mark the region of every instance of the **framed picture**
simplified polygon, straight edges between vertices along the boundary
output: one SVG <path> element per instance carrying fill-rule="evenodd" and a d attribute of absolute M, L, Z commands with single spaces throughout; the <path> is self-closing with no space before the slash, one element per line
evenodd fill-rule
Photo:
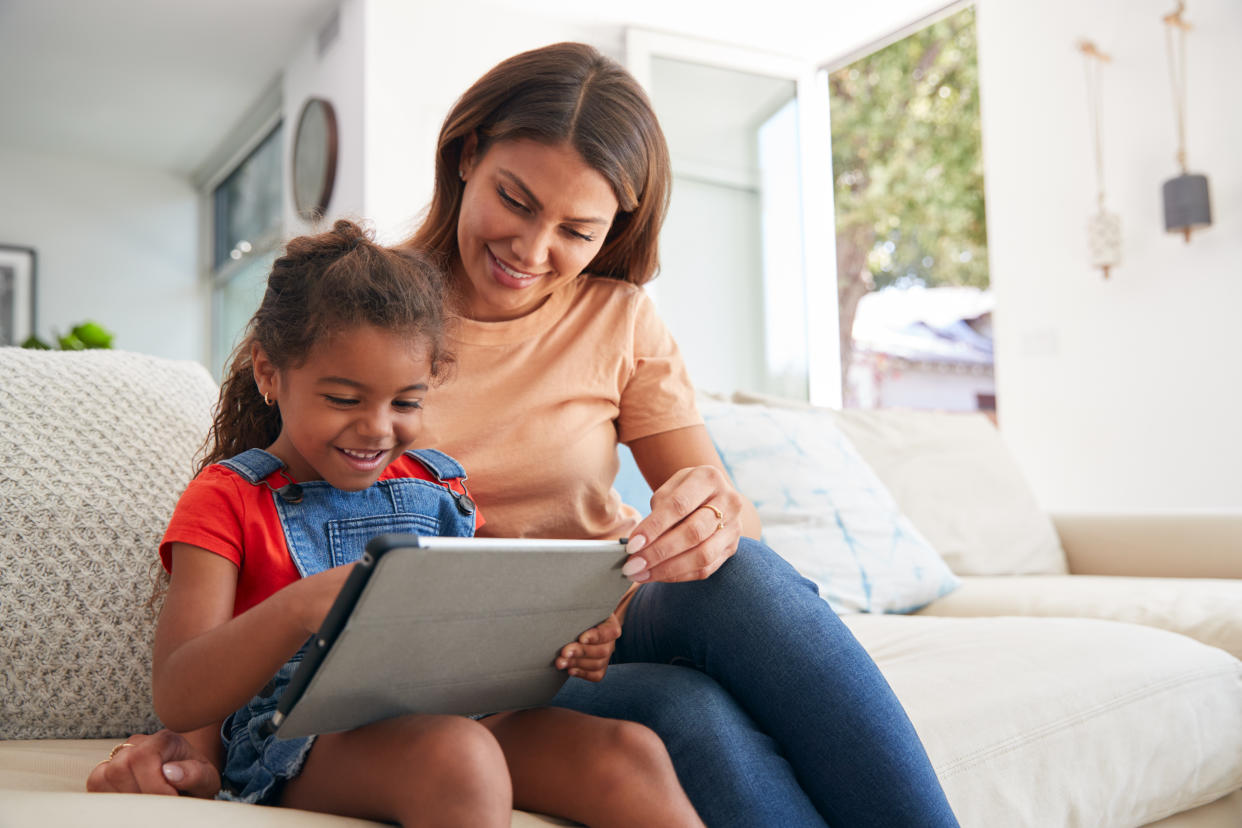
<path fill-rule="evenodd" d="M 36 329 L 37 254 L 34 248 L 0 243 L 0 346 L 20 346 Z"/>

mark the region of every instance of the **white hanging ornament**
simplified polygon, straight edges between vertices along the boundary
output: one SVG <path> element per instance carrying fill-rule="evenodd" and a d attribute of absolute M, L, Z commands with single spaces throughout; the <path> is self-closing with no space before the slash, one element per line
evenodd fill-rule
<path fill-rule="evenodd" d="M 1089 218 L 1087 224 L 1087 242 L 1090 265 L 1102 269 L 1104 278 L 1108 278 L 1112 269 L 1121 263 L 1121 227 L 1120 216 L 1106 210 L 1103 163 L 1103 147 L 1101 123 L 1101 94 L 1100 71 L 1102 63 L 1111 61 L 1110 57 L 1102 52 L 1091 41 L 1082 41 L 1079 47 L 1084 56 L 1088 95 L 1088 109 L 1092 135 L 1097 183 L 1097 213 Z"/>
<path fill-rule="evenodd" d="M 1101 207 L 1100 211 L 1088 220 L 1087 231 L 1089 256 L 1091 265 L 1101 269 L 1105 278 L 1108 278 L 1110 269 L 1121 262 L 1121 227 L 1120 218 L 1117 214 L 1108 212 Z"/>

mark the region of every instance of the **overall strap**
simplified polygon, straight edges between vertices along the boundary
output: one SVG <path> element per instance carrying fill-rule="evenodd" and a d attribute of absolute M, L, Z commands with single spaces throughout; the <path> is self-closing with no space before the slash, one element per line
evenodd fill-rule
<path fill-rule="evenodd" d="M 441 483 L 455 479 L 462 481 L 461 488 L 465 490 L 464 480 L 468 479 L 463 467 L 455 459 L 444 453 L 434 449 L 412 449 L 405 453 L 419 462 Z M 458 492 L 450 486 L 445 487 L 454 500 L 459 511 L 464 515 L 473 515 L 477 508 L 467 492 Z"/>
<path fill-rule="evenodd" d="M 455 459 L 444 453 L 434 449 L 412 449 L 404 453 L 417 460 L 440 482 L 456 478 L 463 480 L 468 479 L 464 469 Z"/>
<path fill-rule="evenodd" d="M 246 451 L 218 463 L 233 471 L 255 486 L 285 466 L 277 457 L 261 449 L 255 448 Z"/>

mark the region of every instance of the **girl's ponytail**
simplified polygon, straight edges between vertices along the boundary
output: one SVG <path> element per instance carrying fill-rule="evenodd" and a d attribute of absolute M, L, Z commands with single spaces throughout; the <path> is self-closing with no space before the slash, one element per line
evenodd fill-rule
<path fill-rule="evenodd" d="M 212 464 L 236 455 L 250 448 L 265 447 L 276 441 L 281 429 L 281 419 L 278 406 L 266 404 L 254 380 L 251 349 L 256 340 L 252 332 L 235 350 L 228 373 L 221 384 L 219 398 L 214 420 L 204 445 L 199 471 Z"/>

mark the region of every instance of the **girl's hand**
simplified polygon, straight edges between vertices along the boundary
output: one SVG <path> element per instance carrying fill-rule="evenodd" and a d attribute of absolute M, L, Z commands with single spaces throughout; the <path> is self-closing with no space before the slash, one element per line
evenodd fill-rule
<path fill-rule="evenodd" d="M 673 582 L 705 579 L 717 570 L 736 550 L 739 539 L 743 533 L 743 515 L 753 512 L 753 508 L 733 487 L 726 474 L 715 465 L 700 465 L 677 470 L 651 496 L 651 512 L 631 533 L 628 546 L 631 557 L 621 572 L 636 582 L 656 581 Z"/>
<path fill-rule="evenodd" d="M 345 564 L 301 579 L 290 586 L 299 589 L 296 605 L 301 624 L 307 635 L 312 635 L 320 629 L 327 614 L 331 608 L 353 568 L 354 564 Z"/>
<path fill-rule="evenodd" d="M 556 663 L 557 669 L 568 670 L 569 675 L 583 678 L 596 683 L 603 679 L 617 639 L 621 636 L 621 624 L 614 612 L 601 623 L 581 634 L 577 641 L 566 645 L 561 651 Z"/>

